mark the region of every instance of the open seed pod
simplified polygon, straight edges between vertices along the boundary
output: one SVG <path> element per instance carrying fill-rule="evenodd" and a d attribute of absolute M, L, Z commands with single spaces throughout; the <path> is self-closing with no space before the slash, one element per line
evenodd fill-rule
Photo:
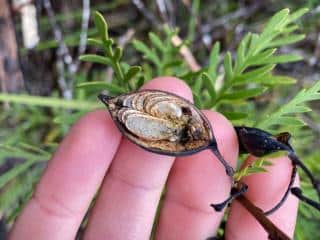
<path fill-rule="evenodd" d="M 171 93 L 157 90 L 143 90 L 138 92 L 126 94 L 115 97 L 111 97 L 101 94 L 99 95 L 99 99 L 106 105 L 114 121 L 122 133 L 134 143 L 150 151 L 162 154 L 175 156 L 192 154 L 200 151 L 213 144 L 216 146 L 216 142 L 209 122 L 205 116 L 191 103 L 187 100 Z"/>

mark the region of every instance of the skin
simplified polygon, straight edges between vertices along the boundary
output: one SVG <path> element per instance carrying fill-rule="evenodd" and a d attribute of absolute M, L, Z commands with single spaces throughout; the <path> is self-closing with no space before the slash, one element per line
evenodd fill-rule
<path fill-rule="evenodd" d="M 158 226 L 155 232 L 155 239 L 203 239 L 214 236 L 223 216 L 222 212 L 215 212 L 208 204 L 220 202 L 226 198 L 230 190 L 230 181 L 219 161 L 207 150 L 191 156 L 175 158 L 147 152 L 122 137 L 106 110 L 98 110 L 85 115 L 72 127 L 49 163 L 31 199 L 17 220 L 9 236 L 10 240 L 23 239 L 74 239 L 83 218 L 87 212 L 91 202 L 99 188 L 95 204 L 89 212 L 89 221 L 82 239 L 149 239 L 161 194 L 167 182 L 166 194 L 162 204 Z M 249 186 L 247 196 L 253 203 L 262 208 L 269 208 L 280 199 L 289 182 L 291 168 L 289 159 L 283 157 L 274 160 L 269 172 L 250 176 L 244 179 Z M 258 223 L 237 201 L 232 204 L 226 227 L 226 239 L 267 239 L 267 235 Z M 221 114 L 206 110 L 205 113 L 212 125 L 222 155 L 234 168 L 238 157 L 238 145 L 235 132 L 230 122 Z M 296 221 L 298 201 L 291 195 L 283 206 L 269 218 L 292 238 Z M 192 101 L 192 94 L 189 88 L 180 80 L 170 77 L 161 77 L 152 80 L 145 85 L 143 89 L 157 89 L 172 92 Z M 249 157 L 247 164 L 254 159 Z"/>

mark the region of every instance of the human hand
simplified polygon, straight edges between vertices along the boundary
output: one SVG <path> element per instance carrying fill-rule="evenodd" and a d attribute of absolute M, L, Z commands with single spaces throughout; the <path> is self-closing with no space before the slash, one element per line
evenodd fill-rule
<path fill-rule="evenodd" d="M 177 158 L 151 153 L 139 147 L 122 137 L 106 110 L 99 110 L 90 113 L 80 119 L 72 128 L 61 144 L 51 160 L 37 187 L 33 196 L 16 222 L 10 235 L 10 239 L 60 239 L 74 239 L 93 198 L 99 189 L 95 204 L 89 213 L 89 218 L 83 239 L 149 239 L 161 194 L 167 181 L 166 190 L 154 239 L 185 239 L 199 240 L 214 236 L 223 216 L 223 212 L 216 212 L 210 207 L 210 203 L 219 203 L 227 197 L 230 191 L 230 180 L 221 164 L 212 153 L 206 150 L 191 156 Z M 256 205 L 266 210 L 274 206 L 281 198 L 288 185 L 291 173 L 291 162 L 285 157 L 274 159 L 269 172 L 252 175 L 243 180 L 250 186 L 246 196 Z M 259 223 L 235 200 L 231 207 L 226 226 L 226 239 L 267 239 L 267 235 Z M 238 146 L 236 134 L 230 122 L 220 114 L 210 111 L 204 111 L 212 126 L 220 150 L 225 159 L 235 168 L 238 156 Z M 298 205 L 297 199 L 290 195 L 284 205 L 269 217 L 279 228 L 292 237 L 295 225 Z M 148 82 L 143 88 L 164 90 L 192 100 L 192 92 L 181 80 L 169 77 L 161 77 Z"/>

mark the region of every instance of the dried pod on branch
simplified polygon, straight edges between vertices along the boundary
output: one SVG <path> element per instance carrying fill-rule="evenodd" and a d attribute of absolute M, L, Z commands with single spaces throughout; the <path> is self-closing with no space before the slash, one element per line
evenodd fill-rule
<path fill-rule="evenodd" d="M 217 143 L 209 121 L 192 103 L 185 99 L 174 94 L 157 90 L 142 90 L 142 91 L 120 95 L 116 97 L 112 97 L 102 94 L 99 95 L 100 100 L 106 105 L 114 121 L 122 133 L 134 143 L 149 151 L 165 155 L 176 156 L 188 155 L 193 154 L 205 149 L 210 149 L 223 165 L 228 176 L 234 176 L 234 169 L 225 161 L 218 149 Z M 249 153 L 255 156 L 263 156 L 270 153 L 278 151 L 287 151 L 293 165 L 291 179 L 287 189 L 280 201 L 272 208 L 264 213 L 270 214 L 277 210 L 284 202 L 290 192 L 297 196 L 303 201 L 320 210 L 320 205 L 310 199 L 308 199 L 293 187 L 294 180 L 296 175 L 297 166 L 300 166 L 306 173 L 320 197 L 320 184 L 297 156 L 294 150 L 289 143 L 290 133 L 284 133 L 274 136 L 260 129 L 242 126 L 234 128 L 237 134 L 240 150 L 243 153 Z M 215 210 L 220 211 L 230 202 L 235 198 L 247 191 L 247 186 L 243 183 L 233 182 L 234 185 L 230 195 L 226 200 L 220 203 L 211 205 Z"/>

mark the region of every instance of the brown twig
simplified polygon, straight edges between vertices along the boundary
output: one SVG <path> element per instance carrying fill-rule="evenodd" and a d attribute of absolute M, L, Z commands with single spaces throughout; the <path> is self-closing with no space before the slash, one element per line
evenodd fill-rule
<path fill-rule="evenodd" d="M 59 74 L 58 81 L 59 86 L 65 99 L 72 99 L 73 91 L 74 75 L 77 71 L 79 67 L 79 63 L 78 56 L 74 58 L 72 57 L 68 48 L 64 40 L 62 30 L 57 21 L 50 0 L 43 0 L 43 5 L 46 11 L 48 16 L 49 22 L 53 30 L 54 37 L 58 44 L 57 53 L 57 69 Z M 81 29 L 80 40 L 78 50 L 78 54 L 83 54 L 86 48 L 87 31 L 89 22 L 90 10 L 90 0 L 83 0 L 83 8 Z"/>
<path fill-rule="evenodd" d="M 249 200 L 244 196 L 242 195 L 237 198 L 237 202 L 238 200 L 244 208 L 245 207 L 248 212 L 255 217 L 255 218 L 266 231 L 268 234 L 269 239 L 274 240 L 290 240 L 290 238 L 284 233 L 273 223 L 266 217 L 261 209 L 257 207 Z"/>
<path fill-rule="evenodd" d="M 160 28 L 160 24 L 161 25 L 157 18 L 146 8 L 143 2 L 144 1 L 138 0 L 132 0 L 132 2 L 135 6 L 142 14 L 147 20 L 151 22 L 151 24 L 157 27 L 158 28 Z"/>
<path fill-rule="evenodd" d="M 183 45 L 180 49 L 179 51 L 181 55 L 182 55 L 190 69 L 195 72 L 201 69 L 201 67 L 197 62 L 190 50 L 186 47 L 188 46 Z M 180 46 L 182 43 L 182 41 L 178 35 L 174 35 L 171 40 L 174 46 Z"/>
<path fill-rule="evenodd" d="M 171 1 L 169 0 L 156 0 L 156 3 L 158 7 L 160 14 L 164 22 L 169 24 L 169 26 L 173 27 L 174 25 L 174 19 L 175 13 L 174 15 L 173 5 Z"/>

